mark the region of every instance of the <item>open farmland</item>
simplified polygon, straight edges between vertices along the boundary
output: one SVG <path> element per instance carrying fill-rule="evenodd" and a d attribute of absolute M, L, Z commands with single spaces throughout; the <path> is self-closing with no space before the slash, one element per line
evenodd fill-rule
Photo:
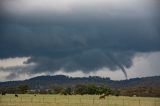
<path fill-rule="evenodd" d="M 100 100 L 98 95 L 82 95 L 84 96 L 78 95 L 72 95 L 68 96 L 62 95 L 36 95 L 36 96 L 28 94 L 22 95 L 18 95 L 18 97 L 13 96 L 15 95 L 8 94 L 4 96 L 1 95 L 0 98 L 0 106 L 160 106 L 160 98 L 152 98 L 134 97 L 121 97 L 123 96 L 118 97 L 112 96 L 106 97 L 106 99 L 102 99 Z"/>

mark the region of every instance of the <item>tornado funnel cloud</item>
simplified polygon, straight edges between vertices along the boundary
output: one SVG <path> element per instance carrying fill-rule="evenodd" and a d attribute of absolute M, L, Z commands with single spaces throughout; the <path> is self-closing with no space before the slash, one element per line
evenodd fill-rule
<path fill-rule="evenodd" d="M 122 71 L 126 79 L 128 79 L 127 73 L 124 67 L 122 67 L 124 66 L 119 63 L 121 62 L 118 62 L 118 59 L 117 61 L 113 54 L 108 52 L 107 55 L 113 63 L 115 63 Z"/>
<path fill-rule="evenodd" d="M 124 74 L 126 79 L 128 79 L 127 73 L 123 66 L 117 63 L 117 64 Z"/>

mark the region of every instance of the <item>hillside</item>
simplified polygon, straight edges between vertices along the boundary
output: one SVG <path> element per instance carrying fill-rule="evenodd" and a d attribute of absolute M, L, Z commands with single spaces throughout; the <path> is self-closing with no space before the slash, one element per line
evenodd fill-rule
<path fill-rule="evenodd" d="M 89 84 L 104 85 L 111 86 L 109 87 L 116 88 L 133 87 L 141 86 L 148 87 L 160 87 L 160 76 L 148 77 L 140 78 L 136 78 L 127 80 L 115 81 L 109 79 L 111 78 L 103 78 L 95 76 L 91 77 L 77 77 L 75 78 L 62 75 L 58 75 L 54 76 L 40 76 L 32 78 L 27 80 L 19 81 L 14 81 L 0 82 L 0 87 L 12 87 L 17 86 L 21 84 L 26 84 L 28 85 L 30 89 L 46 89 L 51 88 L 56 86 L 71 87 L 80 84 Z"/>

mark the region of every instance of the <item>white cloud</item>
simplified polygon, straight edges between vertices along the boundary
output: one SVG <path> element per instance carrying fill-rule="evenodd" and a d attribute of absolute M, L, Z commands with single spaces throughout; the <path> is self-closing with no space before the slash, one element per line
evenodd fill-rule
<path fill-rule="evenodd" d="M 25 66 L 26 64 L 23 63 L 29 59 L 29 57 L 17 57 L 15 58 L 1 59 L 0 62 L 0 67 L 6 68 L 7 67 L 21 66 Z"/>
<path fill-rule="evenodd" d="M 138 77 L 153 76 L 160 75 L 160 52 L 154 52 L 152 53 L 144 54 L 140 54 L 140 56 L 137 56 L 134 60 L 134 65 L 127 71 L 130 78 Z"/>

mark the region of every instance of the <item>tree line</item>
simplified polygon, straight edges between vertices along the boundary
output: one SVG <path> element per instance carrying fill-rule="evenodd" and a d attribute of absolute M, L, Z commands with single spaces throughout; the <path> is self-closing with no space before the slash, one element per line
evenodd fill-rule
<path fill-rule="evenodd" d="M 29 88 L 29 86 L 24 84 L 24 86 L 22 83 L 22 85 L 10 87 L 0 87 L 0 92 L 2 93 L 15 94 L 24 94 L 28 92 Z"/>
<path fill-rule="evenodd" d="M 71 95 L 77 95 L 75 94 L 82 95 L 86 95 L 84 94 L 93 95 L 97 95 L 108 94 L 118 96 L 132 96 L 134 95 L 144 97 L 160 97 L 160 88 L 156 87 L 147 87 L 139 86 L 133 87 L 117 88 L 113 88 L 103 85 L 87 84 L 79 84 L 73 87 L 55 86 L 48 89 L 30 89 L 28 85 L 24 84 L 20 84 L 22 85 L 11 87 L 0 87 L 0 92 L 2 93 L 15 94 L 26 94 L 24 93 L 33 94 L 54 94 Z"/>
<path fill-rule="evenodd" d="M 2 92 L 0 93 L 5 92 L 9 94 L 23 94 L 27 93 L 34 94 L 58 94 L 71 95 L 76 94 L 83 95 L 87 94 L 92 95 L 110 94 L 113 94 L 113 90 L 110 87 L 106 86 L 97 86 L 93 84 L 86 84 L 86 85 L 84 84 L 80 85 L 82 84 L 77 85 L 74 87 L 68 87 L 56 86 L 52 88 L 48 89 L 33 89 L 35 90 L 29 89 L 29 86 L 24 84 L 25 85 L 21 85 L 13 87 L 0 87 L 0 92 Z"/>

